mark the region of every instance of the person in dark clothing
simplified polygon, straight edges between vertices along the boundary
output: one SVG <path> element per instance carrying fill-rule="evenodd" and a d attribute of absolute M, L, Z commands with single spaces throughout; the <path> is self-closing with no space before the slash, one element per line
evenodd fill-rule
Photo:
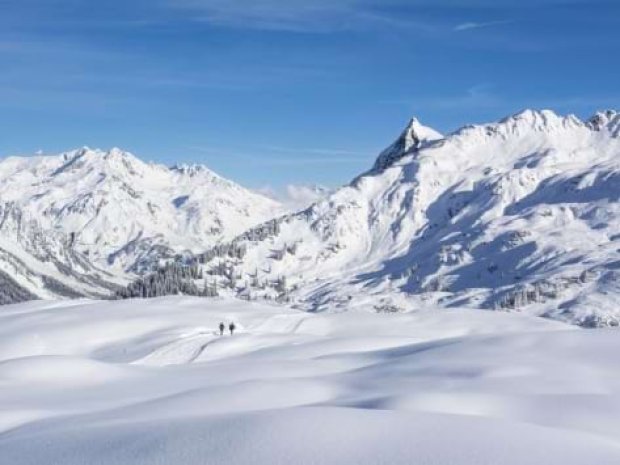
<path fill-rule="evenodd" d="M 236 327 L 234 323 L 232 321 L 229 325 L 229 330 L 231 335 L 233 335 L 234 331 Z"/>
<path fill-rule="evenodd" d="M 224 332 L 225 328 L 225 326 L 223 322 L 222 321 L 219 325 L 220 336 L 222 336 Z"/>

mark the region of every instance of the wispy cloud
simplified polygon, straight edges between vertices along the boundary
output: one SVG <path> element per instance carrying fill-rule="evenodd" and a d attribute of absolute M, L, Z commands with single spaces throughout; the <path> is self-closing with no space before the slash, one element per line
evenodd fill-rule
<path fill-rule="evenodd" d="M 44 89 L 24 88 L 6 85 L 0 82 L 0 111 L 11 111 L 17 109 L 21 110 L 38 111 L 43 107 L 52 107 L 59 109 L 58 113 L 73 115 L 83 115 L 86 111 L 92 116 L 100 116 L 106 114 L 114 108 L 119 109 L 125 107 L 133 101 L 121 97 L 106 95 L 93 91 L 70 89 L 58 89 L 52 88 Z M 70 106 L 66 102 L 71 102 Z"/>
<path fill-rule="evenodd" d="M 339 164 L 360 164 L 371 154 L 349 150 L 322 148 L 290 148 L 274 146 L 261 146 L 247 147 L 235 149 L 230 147 L 225 148 L 192 146 L 186 148 L 193 152 L 202 153 L 208 156 L 221 156 L 232 157 L 245 163 L 272 166 L 305 166 Z"/>
<path fill-rule="evenodd" d="M 180 10 L 192 11 L 194 20 L 224 27 L 306 33 L 327 33 L 337 31 L 376 28 L 396 28 L 425 33 L 434 33 L 440 30 L 450 30 L 446 25 L 420 17 L 405 17 L 390 12 L 391 7 L 406 7 L 410 6 L 407 0 L 233 0 L 162 0 L 170 7 Z M 419 7 L 426 7 L 426 0 L 421 0 Z"/>
<path fill-rule="evenodd" d="M 468 88 L 464 94 L 455 96 L 449 96 L 435 99 L 434 104 L 438 107 L 448 110 L 453 109 L 476 108 L 491 108 L 499 106 L 503 103 L 502 99 L 493 92 L 493 87 L 489 84 L 479 84 L 472 87 Z"/>
<path fill-rule="evenodd" d="M 337 1 L 325 0 L 289 0 L 285 2 L 277 0 L 166 0 L 170 6 L 182 9 L 192 10 L 197 13 L 195 19 L 220 25 L 234 27 L 301 32 L 319 32 L 345 26 L 352 14 L 357 14 L 358 8 L 363 0 L 341 0 Z"/>
<path fill-rule="evenodd" d="M 458 32 L 462 32 L 471 30 L 484 28 L 503 25 L 512 23 L 512 20 L 494 20 L 496 21 L 478 22 L 466 22 L 456 25 L 453 29 L 453 31 Z"/>
<path fill-rule="evenodd" d="M 367 153 L 347 149 L 331 148 L 301 148 L 287 147 L 269 145 L 261 147 L 272 152 L 291 155 L 294 154 L 317 155 L 328 156 L 332 155 L 341 157 L 346 156 L 350 156 L 358 159 L 363 156 L 370 155 Z"/>
<path fill-rule="evenodd" d="M 484 108 L 496 108 L 501 106 L 506 103 L 502 98 L 493 92 L 493 86 L 485 83 L 476 85 L 466 89 L 463 93 L 454 95 L 428 96 L 406 98 L 384 102 L 387 103 L 406 105 L 413 108 L 420 109 L 428 108 L 437 109 L 445 111 L 458 110 L 468 110 Z"/>

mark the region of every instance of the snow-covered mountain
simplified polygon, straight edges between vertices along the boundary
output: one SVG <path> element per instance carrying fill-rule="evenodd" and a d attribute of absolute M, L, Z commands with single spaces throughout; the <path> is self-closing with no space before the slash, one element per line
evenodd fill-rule
<path fill-rule="evenodd" d="M 205 264 L 200 272 L 211 293 L 226 287 L 238 295 L 287 299 L 308 310 L 347 309 L 369 304 L 379 311 L 395 311 L 429 304 L 522 310 L 587 325 L 615 325 L 620 321 L 620 309 L 615 302 L 620 291 L 620 115 L 613 111 L 602 112 L 585 121 L 547 111 L 528 110 L 494 123 L 468 126 L 445 136 L 413 119 L 394 143 L 379 155 L 371 169 L 302 211 L 281 216 L 282 208 L 277 202 L 227 181 L 201 166 L 166 167 L 145 163 L 118 149 L 105 152 L 85 148 L 57 156 L 6 159 L 0 162 L 0 196 L 2 207 L 0 278 L 8 301 L 32 298 L 106 294 L 128 271 L 143 272 L 158 261 L 181 255 Z"/>
<path fill-rule="evenodd" d="M 0 204 L 0 304 L 37 299 L 92 297 L 108 296 L 125 282 L 95 267 L 81 254 L 72 248 L 69 237 L 57 231 L 44 230 L 37 220 L 30 217 L 13 204 Z"/>
<path fill-rule="evenodd" d="M 143 162 L 131 154 L 115 148 L 107 152 L 83 148 L 56 156 L 12 157 L 0 161 L 0 198 L 4 202 L 12 202 L 30 217 L 37 219 L 43 228 L 58 230 L 70 237 L 72 249 L 85 254 L 96 265 L 114 272 L 141 271 L 158 259 L 187 251 L 203 250 L 223 240 L 229 240 L 248 228 L 269 218 L 281 211 L 278 203 L 222 178 L 203 166 L 176 166 L 172 168 Z"/>
<path fill-rule="evenodd" d="M 535 313 L 588 325 L 617 324 L 620 316 L 617 300 L 620 290 L 620 115 L 613 111 L 600 112 L 585 122 L 572 115 L 564 117 L 551 112 L 527 110 L 492 124 L 468 126 L 444 137 L 413 119 L 397 141 L 381 154 L 372 169 L 306 210 L 274 220 L 239 236 L 228 248 L 215 248 L 200 257 L 212 275 L 232 282 L 240 294 L 278 294 L 296 300 L 299 305 L 316 310 L 328 307 L 351 308 L 368 298 L 375 300 L 378 311 L 411 308 L 429 300 L 445 306 L 468 306 L 509 309 L 526 308 Z"/>

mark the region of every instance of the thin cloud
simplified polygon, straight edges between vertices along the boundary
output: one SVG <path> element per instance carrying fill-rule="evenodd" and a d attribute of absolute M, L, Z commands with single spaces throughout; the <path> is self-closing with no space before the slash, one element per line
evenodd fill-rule
<path fill-rule="evenodd" d="M 362 152 L 345 149 L 319 148 L 300 148 L 286 147 L 269 145 L 263 147 L 263 148 L 273 152 L 290 154 L 323 155 L 346 156 L 358 157 L 356 158 L 369 155 L 369 153 L 362 153 Z"/>
<path fill-rule="evenodd" d="M 479 22 L 467 22 L 459 24 L 453 28 L 453 31 L 458 32 L 462 32 L 477 29 L 490 27 L 513 23 L 513 21 L 509 20 L 495 20 L 497 21 Z"/>
<path fill-rule="evenodd" d="M 282 147 L 267 146 L 247 147 L 238 150 L 227 148 L 188 146 L 187 149 L 194 152 L 202 153 L 208 156 L 222 156 L 231 157 L 249 164 L 258 164 L 266 166 L 290 166 L 342 164 L 358 164 L 364 162 L 366 154 L 337 149 L 289 149 Z"/>
<path fill-rule="evenodd" d="M 236 0 L 162 0 L 171 8 L 193 12 L 192 20 L 222 27 L 304 33 L 328 33 L 336 31 L 365 29 L 370 28 L 398 28 L 418 31 L 419 33 L 433 34 L 446 29 L 445 24 L 441 25 L 428 19 L 404 18 L 387 12 L 386 7 L 407 6 L 407 0 Z M 421 6 L 425 6 L 426 0 L 422 0 Z"/>
<path fill-rule="evenodd" d="M 464 94 L 459 96 L 439 98 L 435 100 L 434 105 L 438 107 L 450 110 L 472 108 L 493 108 L 503 104 L 502 99 L 492 92 L 492 86 L 484 83 L 468 88 Z"/>
<path fill-rule="evenodd" d="M 277 166 L 302 166 L 338 164 L 354 164 L 356 165 L 360 163 L 360 159 L 345 158 L 337 157 L 302 157 L 280 158 L 265 158 L 261 157 L 260 161 L 254 157 L 241 155 L 241 158 L 244 158 L 248 161 L 255 162 L 262 165 Z"/>
<path fill-rule="evenodd" d="M 336 2 L 325 0 L 308 1 L 304 0 L 291 0 L 284 2 L 276 0 L 166 0 L 170 6 L 197 12 L 196 20 L 223 26 L 269 30 L 276 30 L 292 32 L 325 32 L 332 29 L 344 27 L 347 21 L 362 2 L 358 0 L 341 0 Z"/>
<path fill-rule="evenodd" d="M 439 109 L 446 111 L 461 110 L 470 110 L 473 108 L 495 108 L 500 107 L 505 104 L 504 100 L 493 92 L 493 86 L 488 84 L 478 84 L 467 89 L 461 94 L 455 95 L 425 96 L 387 101 L 383 103 L 404 105 L 411 107 L 422 109 L 426 108 Z"/>

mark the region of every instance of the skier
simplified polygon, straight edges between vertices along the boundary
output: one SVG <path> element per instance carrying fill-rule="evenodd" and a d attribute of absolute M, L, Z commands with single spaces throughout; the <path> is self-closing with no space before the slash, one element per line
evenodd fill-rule
<path fill-rule="evenodd" d="M 235 326 L 234 322 L 232 322 L 229 325 L 229 329 L 231 337 L 232 336 L 236 327 Z"/>
<path fill-rule="evenodd" d="M 225 326 L 223 322 L 222 321 L 219 325 L 220 336 L 224 336 L 223 335 L 225 329 Z"/>

